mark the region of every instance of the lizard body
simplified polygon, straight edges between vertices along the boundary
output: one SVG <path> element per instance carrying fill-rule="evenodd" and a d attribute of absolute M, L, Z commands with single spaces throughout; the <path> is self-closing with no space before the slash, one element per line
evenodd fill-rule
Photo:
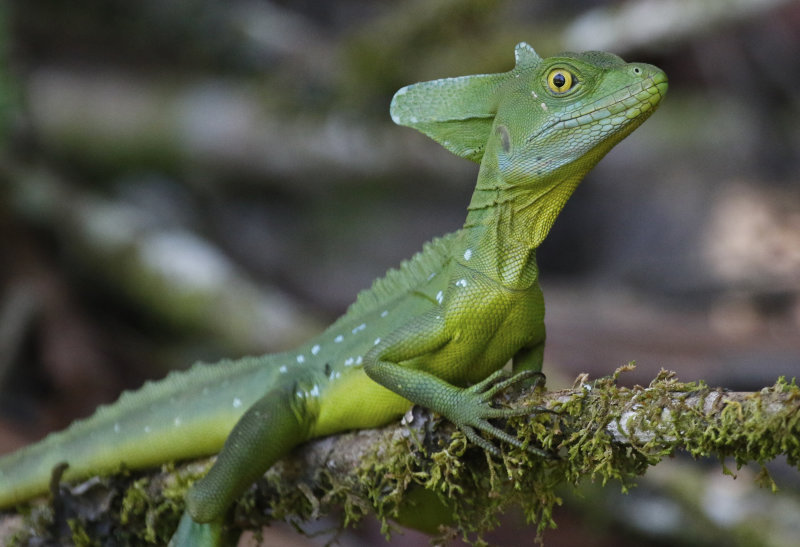
<path fill-rule="evenodd" d="M 414 403 L 429 407 L 456 423 L 472 441 L 493 452 L 494 446 L 476 431 L 519 445 L 519 441 L 488 422 L 509 412 L 489 406 L 496 373 L 512 358 L 519 379 L 541 369 L 545 334 L 543 301 L 534 253 L 577 184 L 598 160 L 651 114 L 667 90 L 666 75 L 653 65 L 627 64 L 614 55 L 594 51 L 541 59 L 527 43 L 516 46 L 516 68 L 506 73 L 449 78 L 408 86 L 397 92 L 390 107 L 394 122 L 421 130 L 455 153 L 482 165 L 463 229 L 427 243 L 422 251 L 361 293 L 345 314 L 320 335 L 294 351 L 209 365 L 200 364 L 124 395 L 115 403 L 32 446 L 0 459 L 0 508 L 46 492 L 53 467 L 67 461 L 66 480 L 115 471 L 122 464 L 133 469 L 221 452 L 212 469 L 187 494 L 187 511 L 173 540 L 174 545 L 216 545 L 225 510 L 245 489 L 294 446 L 309 439 L 346 430 L 381 426 L 402 415 Z"/>

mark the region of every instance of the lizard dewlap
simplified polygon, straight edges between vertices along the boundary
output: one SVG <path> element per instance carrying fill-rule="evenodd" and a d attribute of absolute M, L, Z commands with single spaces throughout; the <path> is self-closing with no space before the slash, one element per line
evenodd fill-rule
<path fill-rule="evenodd" d="M 65 481 L 127 468 L 141 468 L 175 460 L 220 453 L 209 473 L 192 487 L 187 496 L 187 510 L 171 543 L 184 546 L 219 546 L 222 521 L 229 505 L 276 461 L 307 439 L 352 429 L 376 427 L 399 418 L 413 403 L 428 407 L 454 422 L 471 441 L 494 453 L 496 442 L 521 443 L 489 421 L 512 412 L 491 406 L 491 399 L 500 389 L 540 372 L 545 339 L 544 306 L 534 254 L 581 179 L 606 153 L 651 115 L 668 89 L 665 73 L 651 65 L 626 62 L 610 53 L 590 52 L 543 58 L 524 42 L 516 46 L 516 66 L 508 72 L 443 79 L 410 85 L 398 91 L 390 106 L 393 121 L 421 131 L 458 156 L 480 163 L 478 179 L 463 228 L 426 244 L 422 251 L 362 292 L 344 315 L 320 335 L 294 351 L 195 367 L 121 396 L 117 402 L 30 447 L 0 459 L 0 508 L 46 493 L 53 468 L 66 461 Z M 502 367 L 512 359 L 515 376 L 502 380 Z"/>

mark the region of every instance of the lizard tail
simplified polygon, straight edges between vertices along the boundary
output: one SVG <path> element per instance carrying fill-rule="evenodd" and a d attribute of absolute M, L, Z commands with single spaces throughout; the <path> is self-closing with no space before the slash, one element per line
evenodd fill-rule
<path fill-rule="evenodd" d="M 123 466 L 132 469 L 151 467 L 165 462 L 211 455 L 218 452 L 236 423 L 247 409 L 278 384 L 294 385 L 274 364 L 274 355 L 221 362 L 215 365 L 197 364 L 187 371 L 172 373 L 159 382 L 148 382 L 139 390 L 122 394 L 116 403 L 98 409 L 92 416 L 74 423 L 65 430 L 51 434 L 40 442 L 0 458 L 0 508 L 47 492 L 53 469 L 62 464 L 69 465 L 63 475 L 63 480 L 74 480 L 117 471 Z"/>

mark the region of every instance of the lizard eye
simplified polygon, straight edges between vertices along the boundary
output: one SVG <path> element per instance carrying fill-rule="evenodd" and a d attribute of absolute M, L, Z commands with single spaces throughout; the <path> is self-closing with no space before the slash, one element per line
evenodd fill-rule
<path fill-rule="evenodd" d="M 564 69 L 552 69 L 547 76 L 547 83 L 550 91 L 556 94 L 562 94 L 570 90 L 573 86 L 574 79 L 571 73 Z"/>

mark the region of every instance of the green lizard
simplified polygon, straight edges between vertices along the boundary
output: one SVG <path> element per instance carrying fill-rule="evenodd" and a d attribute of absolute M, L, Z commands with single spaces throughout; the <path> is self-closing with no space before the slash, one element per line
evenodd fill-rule
<path fill-rule="evenodd" d="M 464 228 L 426 244 L 422 251 L 361 293 L 345 314 L 320 335 L 294 351 L 195 367 L 121 396 L 117 402 L 34 445 L 0 459 L 0 508 L 46 493 L 53 468 L 63 462 L 70 464 L 63 477 L 70 480 L 117 470 L 121 464 L 133 469 L 220 452 L 214 466 L 187 493 L 187 510 L 171 543 L 178 545 L 219 545 L 223 518 L 230 504 L 277 460 L 308 439 L 352 429 L 377 427 L 398 418 L 414 404 L 425 406 L 453 421 L 470 440 L 493 453 L 497 448 L 481 434 L 520 446 L 519 441 L 487 420 L 510 415 L 510 411 L 492 407 L 491 398 L 501 389 L 541 370 L 545 337 L 544 306 L 534 254 L 579 181 L 606 153 L 652 114 L 667 90 L 667 78 L 659 68 L 645 64 L 627 64 L 617 56 L 601 52 L 570 53 L 542 60 L 525 42 L 516 46 L 516 67 L 505 73 L 449 78 L 407 86 L 396 93 L 390 108 L 394 122 L 418 129 L 458 155 L 481 164 Z M 511 358 L 515 376 L 501 381 L 502 368 Z"/>

